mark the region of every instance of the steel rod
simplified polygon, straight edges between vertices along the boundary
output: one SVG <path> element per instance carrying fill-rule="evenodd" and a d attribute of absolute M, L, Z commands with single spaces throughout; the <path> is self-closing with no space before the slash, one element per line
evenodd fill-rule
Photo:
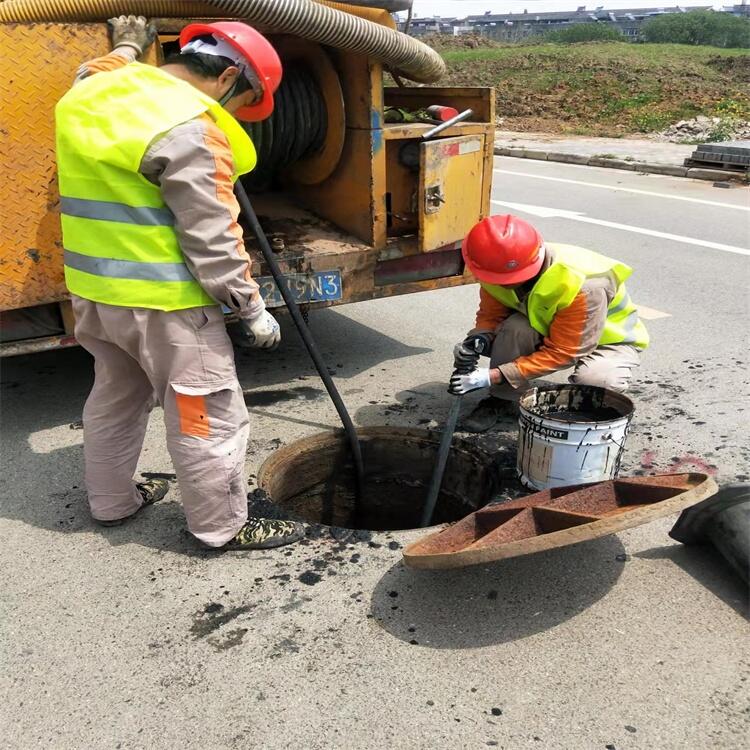
<path fill-rule="evenodd" d="M 465 120 L 473 114 L 473 109 L 467 109 L 450 119 L 431 129 L 422 135 L 422 140 L 427 140 L 434 137 L 443 131 L 464 120 Z"/>
<path fill-rule="evenodd" d="M 446 421 L 439 448 L 437 459 L 426 499 L 420 524 L 423 527 L 430 526 L 442 483 L 449 453 L 461 408 L 462 395 L 456 395 L 454 399 Z"/>
<path fill-rule="evenodd" d="M 300 311 L 287 286 L 276 258 L 244 188 L 238 180 L 235 184 L 235 192 L 242 210 L 250 226 L 258 241 L 261 251 L 296 327 L 304 343 L 322 381 L 337 411 L 348 439 L 353 459 L 355 473 L 357 506 L 359 506 L 364 490 L 364 468 L 361 447 L 355 427 L 308 327 L 305 322 Z"/>

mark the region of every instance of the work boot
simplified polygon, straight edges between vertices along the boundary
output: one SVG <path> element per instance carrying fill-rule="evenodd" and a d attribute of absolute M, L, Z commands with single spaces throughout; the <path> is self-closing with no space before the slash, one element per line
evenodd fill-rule
<path fill-rule="evenodd" d="M 142 505 L 132 514 L 121 519 L 105 520 L 101 520 L 95 519 L 99 525 L 108 527 L 119 526 L 127 520 L 135 515 L 144 507 L 152 505 L 165 497 L 169 489 L 169 484 L 167 480 L 162 478 L 155 478 L 144 482 L 136 483 L 136 488 L 141 496 L 143 501 Z"/>
<path fill-rule="evenodd" d="M 250 517 L 233 539 L 223 547 L 228 550 L 253 550 L 274 548 L 297 542 L 305 536 L 304 526 L 297 522 Z"/>
<path fill-rule="evenodd" d="M 506 419 L 514 419 L 518 414 L 518 408 L 517 403 L 491 396 L 480 401 L 471 413 L 462 422 L 459 429 L 472 433 L 482 433 L 491 430 L 500 421 Z"/>

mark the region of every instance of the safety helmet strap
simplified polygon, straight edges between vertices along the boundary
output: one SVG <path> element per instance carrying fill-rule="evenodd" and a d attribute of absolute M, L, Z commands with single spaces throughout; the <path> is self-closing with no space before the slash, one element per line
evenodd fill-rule
<path fill-rule="evenodd" d="M 228 90 L 221 97 L 218 102 L 221 106 L 225 106 L 235 95 L 239 84 L 240 78 L 242 74 L 240 72 Z"/>

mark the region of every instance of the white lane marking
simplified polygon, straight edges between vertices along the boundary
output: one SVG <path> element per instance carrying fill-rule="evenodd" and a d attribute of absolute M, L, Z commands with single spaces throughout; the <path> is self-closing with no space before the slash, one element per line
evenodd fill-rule
<path fill-rule="evenodd" d="M 601 188 L 616 191 L 683 201 L 724 208 L 746 211 L 750 211 L 750 202 L 747 206 L 743 205 L 730 204 L 702 199 L 667 194 L 651 191 L 602 184 L 537 174 L 531 173 L 494 169 L 493 172 L 509 175 L 514 175 L 531 178 L 579 185 L 587 187 Z"/>
<path fill-rule="evenodd" d="M 750 249 L 683 236 L 635 226 L 588 217 L 582 213 L 568 210 L 525 204 L 492 200 L 492 204 L 509 208 L 533 215 L 546 218 L 560 218 L 617 229 L 633 233 L 656 237 L 681 243 L 699 246 L 742 255 L 750 255 Z"/>
<path fill-rule="evenodd" d="M 671 317 L 671 314 L 641 305 L 637 304 L 635 306 L 640 317 L 646 320 L 656 320 Z"/>

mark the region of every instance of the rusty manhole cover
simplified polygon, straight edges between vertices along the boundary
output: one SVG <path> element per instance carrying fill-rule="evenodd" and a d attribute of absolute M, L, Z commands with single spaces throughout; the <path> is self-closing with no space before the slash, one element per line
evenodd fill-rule
<path fill-rule="evenodd" d="M 617 479 L 585 485 L 548 489 L 518 500 L 490 505 L 469 515 L 454 525 L 416 541 L 404 550 L 404 560 L 409 567 L 439 569 L 455 568 L 498 560 L 569 545 L 614 533 L 678 512 L 716 493 L 719 487 L 706 474 L 684 473 Z"/>
<path fill-rule="evenodd" d="M 349 458 L 349 449 L 341 432 L 325 432 L 297 441 L 275 452 L 261 466 L 257 486 L 268 495 L 273 506 L 281 510 L 283 517 L 324 525 L 376 531 L 409 529 L 418 527 L 436 457 L 441 435 L 424 430 L 408 428 L 370 427 L 359 430 L 365 468 L 365 492 L 355 515 L 353 470 Z M 467 441 L 454 439 L 434 518 L 435 524 L 455 521 L 485 505 L 492 497 L 497 485 L 492 456 Z"/>

